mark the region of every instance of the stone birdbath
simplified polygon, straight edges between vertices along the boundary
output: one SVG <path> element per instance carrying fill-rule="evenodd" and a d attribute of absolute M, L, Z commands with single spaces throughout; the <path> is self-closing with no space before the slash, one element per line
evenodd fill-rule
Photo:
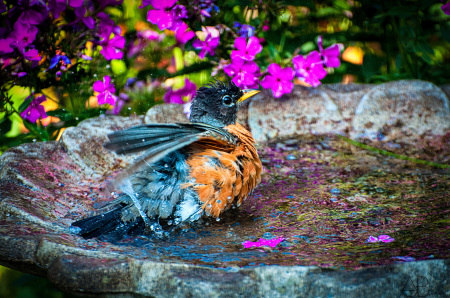
<path fill-rule="evenodd" d="M 232 210 L 218 221 L 207 221 L 204 226 L 187 229 L 165 239 L 143 236 L 115 240 L 106 238 L 82 239 L 70 229 L 71 222 L 94 213 L 95 208 L 112 199 L 106 190 L 111 178 L 137 156 L 118 156 L 101 148 L 107 134 L 115 130 L 147 122 L 186 122 L 180 106 L 162 105 L 152 108 L 145 117 L 101 117 L 84 121 L 77 126 L 66 129 L 59 142 L 25 144 L 6 151 L 0 158 L 0 265 L 46 277 L 62 291 L 85 295 L 153 297 L 196 296 L 263 296 L 270 297 L 313 296 L 379 297 L 420 296 L 446 297 L 450 296 L 449 269 L 450 135 L 449 86 L 438 87 L 425 81 L 399 81 L 378 85 L 326 85 L 316 89 L 297 86 L 291 95 L 276 100 L 266 91 L 255 97 L 241 110 L 239 121 L 249 127 L 258 142 L 264 171 L 262 183 L 240 208 Z M 245 241 L 276 243 L 271 246 L 244 247 Z"/>

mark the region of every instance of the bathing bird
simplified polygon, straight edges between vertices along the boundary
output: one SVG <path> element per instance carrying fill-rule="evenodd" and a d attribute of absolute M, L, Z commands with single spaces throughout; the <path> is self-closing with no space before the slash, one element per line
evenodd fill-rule
<path fill-rule="evenodd" d="M 166 235 L 175 228 L 195 225 L 204 218 L 211 217 L 220 220 L 221 214 L 234 206 L 238 208 L 260 181 L 262 165 L 257 152 L 252 134 L 236 121 L 239 105 L 246 99 L 258 93 L 258 90 L 242 90 L 232 82 L 216 81 L 198 89 L 191 105 L 190 123 L 151 124 L 141 125 L 108 134 L 109 141 L 103 146 L 117 154 L 129 154 L 144 151 L 131 166 L 118 175 L 114 183 L 120 194 L 105 207 L 97 211 L 96 215 L 71 223 L 77 233 L 85 238 L 89 238 L 112 234 L 118 236 L 147 234 Z"/>

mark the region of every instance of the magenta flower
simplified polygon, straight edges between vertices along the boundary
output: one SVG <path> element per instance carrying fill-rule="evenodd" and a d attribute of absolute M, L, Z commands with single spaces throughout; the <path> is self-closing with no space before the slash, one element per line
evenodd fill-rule
<path fill-rule="evenodd" d="M 241 244 L 246 248 L 256 247 L 267 246 L 274 248 L 280 243 L 286 239 L 281 237 L 280 238 L 276 238 L 268 240 L 266 239 L 260 238 L 259 241 L 256 242 L 246 241 Z"/>
<path fill-rule="evenodd" d="M 369 236 L 368 240 L 367 241 L 368 243 L 372 243 L 381 242 L 388 243 L 394 241 L 395 239 L 387 235 L 381 235 L 377 238 L 378 237 Z"/>
<path fill-rule="evenodd" d="M 108 15 L 103 12 L 96 14 L 100 21 L 98 25 L 98 30 L 97 34 L 100 38 L 100 41 L 104 42 L 105 41 L 110 39 L 111 33 L 115 33 L 113 34 L 118 35 L 122 32 L 121 31 L 120 27 L 115 25 L 114 21 L 110 19 Z"/>
<path fill-rule="evenodd" d="M 25 48 L 25 47 L 32 43 L 35 40 L 38 30 L 36 27 L 29 24 L 20 22 L 16 22 L 13 27 L 13 32 L 8 37 L 12 39 L 10 45 L 16 47 L 22 53 Z"/>
<path fill-rule="evenodd" d="M 160 38 L 160 37 L 159 33 L 150 29 L 146 29 L 148 30 L 139 31 L 137 34 L 138 37 L 142 37 L 143 38 L 151 41 L 155 40 L 159 40 Z"/>
<path fill-rule="evenodd" d="M 340 62 L 339 58 L 340 52 L 340 47 L 338 44 L 334 44 L 324 50 L 322 45 L 323 41 L 323 40 L 322 36 L 319 36 L 317 42 L 319 47 L 320 53 L 326 66 L 336 68 L 340 66 Z"/>
<path fill-rule="evenodd" d="M 186 77 L 185 82 L 185 86 L 175 91 L 170 87 L 163 97 L 164 101 L 164 102 L 174 104 L 184 104 L 187 102 L 183 101 L 183 97 L 189 97 L 189 100 L 193 98 L 195 96 L 196 90 L 197 89 L 195 84 L 188 79 Z"/>
<path fill-rule="evenodd" d="M 14 40 L 13 38 L 7 38 L 5 39 L 0 39 L 0 55 L 7 54 L 7 53 L 11 53 L 15 50 L 14 49 L 12 46 L 12 42 L 13 44 Z"/>
<path fill-rule="evenodd" d="M 122 109 L 126 102 L 128 102 L 130 98 L 129 97 L 128 95 L 124 93 L 120 93 L 115 104 L 111 110 L 106 111 L 107 114 L 111 114 L 118 115 Z"/>
<path fill-rule="evenodd" d="M 302 55 L 295 56 L 292 60 L 294 67 L 296 71 L 296 76 L 314 87 L 316 87 L 321 84 L 320 79 L 324 78 L 327 73 L 323 66 L 323 62 L 322 62 L 320 54 L 316 51 L 311 51 L 305 59 Z"/>
<path fill-rule="evenodd" d="M 107 103 L 111 105 L 115 105 L 116 98 L 118 98 L 114 95 L 115 91 L 115 88 L 113 84 L 112 85 L 110 76 L 103 76 L 103 81 L 99 80 L 94 83 L 93 86 L 94 91 L 98 92 L 97 99 L 99 105 L 101 105 Z"/>
<path fill-rule="evenodd" d="M 200 50 L 199 54 L 198 54 L 201 59 L 204 59 L 205 56 L 207 52 L 208 52 L 211 57 L 215 54 L 215 50 L 217 46 L 218 46 L 220 42 L 220 38 L 218 36 L 218 30 L 213 27 L 203 27 L 202 30 L 203 32 L 206 36 L 204 40 L 204 41 L 197 39 L 193 42 L 193 47 Z"/>
<path fill-rule="evenodd" d="M 41 60 L 41 56 L 39 55 L 39 51 L 35 49 L 31 49 L 29 50 L 24 52 L 24 58 L 30 61 L 39 61 Z M 70 64 L 70 59 L 69 62 Z"/>
<path fill-rule="evenodd" d="M 100 52 L 104 57 L 106 60 L 117 59 L 121 59 L 123 56 L 123 52 L 120 50 L 123 49 L 125 45 L 125 39 L 123 36 L 117 35 L 112 38 L 112 39 L 104 41 L 101 44 L 103 48 Z"/>
<path fill-rule="evenodd" d="M 30 104 L 20 115 L 25 121 L 25 119 L 33 123 L 35 123 L 39 118 L 43 119 L 47 117 L 47 115 L 44 108 L 41 104 L 42 102 L 46 101 L 46 96 L 42 95 L 35 98 L 33 99 Z"/>
<path fill-rule="evenodd" d="M 187 42 L 195 36 L 195 34 L 191 29 L 190 31 L 188 25 L 183 22 L 176 30 L 175 35 L 176 40 L 180 43 L 183 44 L 187 43 Z"/>
<path fill-rule="evenodd" d="M 245 60 L 249 61 L 254 59 L 256 54 L 260 53 L 262 50 L 262 46 L 258 38 L 254 36 L 250 37 L 247 44 L 246 39 L 245 37 L 240 37 L 236 38 L 234 45 L 234 47 L 238 50 L 233 50 L 231 53 L 231 57 L 232 59 L 237 57 L 242 59 Z"/>
<path fill-rule="evenodd" d="M 261 86 L 267 89 L 269 88 L 272 89 L 273 94 L 275 98 L 279 98 L 284 94 L 292 91 L 294 85 L 292 81 L 294 77 L 294 72 L 290 67 L 282 68 L 276 63 L 273 63 L 268 66 L 268 70 L 269 74 L 265 76 L 261 82 Z"/>
<path fill-rule="evenodd" d="M 450 2 L 447 3 L 442 5 L 441 8 L 443 12 L 447 15 L 450 15 Z"/>
<path fill-rule="evenodd" d="M 180 21 L 177 18 L 172 10 L 172 8 L 177 1 L 178 0 L 151 0 L 149 1 L 145 1 L 145 3 L 149 3 L 156 9 L 149 10 L 147 16 L 147 20 L 153 24 L 156 24 L 160 30 L 168 29 L 172 29 L 173 27 L 177 27 Z"/>
<path fill-rule="evenodd" d="M 95 22 L 93 18 L 89 16 L 85 16 L 86 12 L 87 11 L 85 7 L 78 7 L 74 9 L 74 12 L 77 18 L 76 22 L 82 21 L 89 29 L 94 29 L 95 27 Z"/>
<path fill-rule="evenodd" d="M 260 70 L 257 64 L 253 61 L 246 61 L 238 57 L 237 58 L 232 59 L 232 63 L 223 67 L 224 72 L 229 76 L 232 77 L 232 81 L 239 87 L 243 89 L 255 89 L 259 87 L 257 83 Z"/>

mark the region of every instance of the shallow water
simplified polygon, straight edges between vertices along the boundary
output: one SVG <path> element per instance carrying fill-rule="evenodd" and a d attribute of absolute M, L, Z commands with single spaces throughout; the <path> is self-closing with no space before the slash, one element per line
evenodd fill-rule
<path fill-rule="evenodd" d="M 93 246 L 101 250 L 118 252 L 127 256 L 166 262 L 184 263 L 226 268 L 268 265 L 316 265 L 324 267 L 347 269 L 417 260 L 450 257 L 449 246 L 450 223 L 448 218 L 449 212 L 450 175 L 448 169 L 439 169 L 374 153 L 351 146 L 336 138 L 320 137 L 283 140 L 259 150 L 264 167 L 263 181 L 241 207 L 228 212 L 219 221 L 211 220 L 199 227 L 191 228 L 163 240 L 150 237 L 132 237 L 119 241 L 104 239 L 82 240 L 78 246 L 89 248 Z M 285 240 L 276 247 L 243 248 L 242 241 L 256 241 L 260 238 L 269 239 L 282 236 Z M 369 236 L 377 236 L 388 235 L 396 240 L 389 243 L 366 243 Z"/>

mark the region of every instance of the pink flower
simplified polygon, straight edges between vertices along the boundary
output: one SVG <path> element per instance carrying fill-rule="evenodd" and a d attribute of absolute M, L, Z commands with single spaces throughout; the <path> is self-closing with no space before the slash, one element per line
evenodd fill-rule
<path fill-rule="evenodd" d="M 197 89 L 195 84 L 188 79 L 186 77 L 185 82 L 185 86 L 175 91 L 170 87 L 164 96 L 163 99 L 166 103 L 177 104 L 183 104 L 187 103 L 183 100 L 183 97 L 189 97 L 189 100 L 193 98 L 195 96 L 196 90 Z"/>
<path fill-rule="evenodd" d="M 324 50 L 322 45 L 323 41 L 323 40 L 322 36 L 319 36 L 317 41 L 320 51 L 320 53 L 326 66 L 336 68 L 340 66 L 340 62 L 339 58 L 340 52 L 340 47 L 338 44 L 334 44 Z"/>
<path fill-rule="evenodd" d="M 249 61 L 254 59 L 256 54 L 260 53 L 262 51 L 262 47 L 258 38 L 254 36 L 250 37 L 247 44 L 246 39 L 245 37 L 240 37 L 236 38 L 234 45 L 237 50 L 233 50 L 231 53 L 231 57 L 232 59 L 237 57 L 242 59 L 245 60 Z"/>
<path fill-rule="evenodd" d="M 155 9 L 149 10 L 147 16 L 147 20 L 153 24 L 156 24 L 160 30 L 168 29 L 172 29 L 172 28 L 177 26 L 180 21 L 178 19 L 174 14 L 171 9 L 173 5 L 178 1 L 176 0 L 151 0 L 149 1 L 143 1 L 143 5 L 148 3 L 152 5 Z"/>
<path fill-rule="evenodd" d="M 180 43 L 183 44 L 187 43 L 187 42 L 195 36 L 195 33 L 191 30 L 187 30 L 189 29 L 188 25 L 183 22 L 176 30 L 175 35 L 176 40 Z"/>
<path fill-rule="evenodd" d="M 193 42 L 193 47 L 200 50 L 199 54 L 198 54 L 201 59 L 204 59 L 205 56 L 207 52 L 208 52 L 211 57 L 215 54 L 215 50 L 217 46 L 218 46 L 220 42 L 220 38 L 218 36 L 218 30 L 213 27 L 209 28 L 207 27 L 203 27 L 202 30 L 203 35 L 206 35 L 204 41 L 198 39 Z"/>
<path fill-rule="evenodd" d="M 368 243 L 372 243 L 381 242 L 388 243 L 394 241 L 395 239 L 387 235 L 381 235 L 377 238 L 378 237 L 369 236 L 368 240 L 367 241 Z"/>
<path fill-rule="evenodd" d="M 120 50 L 123 49 L 125 45 L 125 39 L 124 37 L 119 35 L 112 38 L 113 39 L 108 39 L 101 43 L 102 47 L 103 47 L 101 51 L 100 52 L 104 57 L 106 60 L 117 59 L 121 59 L 123 56 L 123 52 Z"/>
<path fill-rule="evenodd" d="M 99 93 L 97 96 L 98 104 L 101 105 L 107 103 L 111 105 L 115 105 L 115 102 L 117 97 L 114 95 L 115 89 L 114 85 L 111 83 L 111 79 L 110 76 L 103 76 L 103 81 L 99 80 L 94 83 L 93 86 L 94 91 L 98 92 Z"/>
<path fill-rule="evenodd" d="M 22 118 L 34 123 L 40 118 L 43 119 L 47 117 L 47 115 L 44 108 L 41 104 L 42 102 L 46 101 L 46 96 L 42 95 L 38 97 L 33 99 L 28 107 L 20 114 Z"/>
<path fill-rule="evenodd" d="M 257 64 L 253 61 L 246 61 L 238 57 L 237 58 L 232 59 L 232 63 L 223 67 L 224 72 L 229 76 L 233 78 L 232 81 L 239 87 L 243 89 L 255 89 L 259 87 L 257 83 L 260 70 Z"/>
<path fill-rule="evenodd" d="M 298 77 L 314 87 L 316 87 L 321 84 L 320 79 L 324 78 L 327 73 L 323 66 L 323 62 L 322 62 L 320 54 L 316 51 L 311 51 L 305 59 L 301 54 L 293 58 L 292 61 L 293 62 L 297 77 Z"/>
<path fill-rule="evenodd" d="M 267 246 L 274 248 L 280 243 L 286 239 L 281 237 L 280 238 L 276 238 L 268 240 L 266 239 L 260 238 L 259 241 L 256 242 L 246 241 L 241 244 L 246 248 L 256 247 Z"/>
<path fill-rule="evenodd" d="M 271 88 L 275 98 L 279 98 L 284 94 L 292 91 L 294 85 L 292 81 L 294 77 L 294 72 L 290 67 L 282 68 L 276 63 L 271 63 L 268 68 L 269 75 L 266 75 L 261 82 L 261 86 L 267 89 Z"/>

